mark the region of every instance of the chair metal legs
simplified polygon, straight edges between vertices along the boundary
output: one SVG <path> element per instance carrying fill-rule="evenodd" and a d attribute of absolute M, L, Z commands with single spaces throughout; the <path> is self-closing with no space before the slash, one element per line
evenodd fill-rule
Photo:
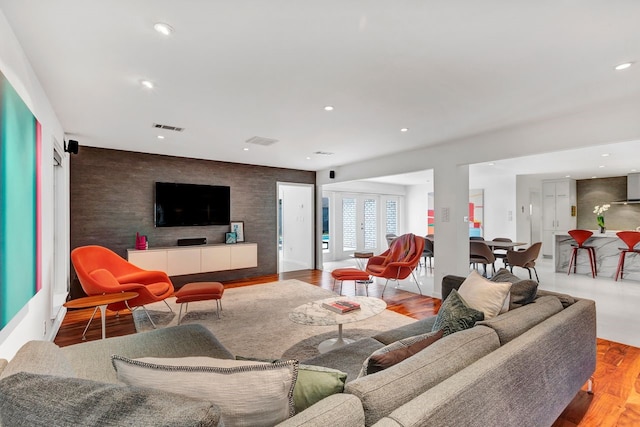
<path fill-rule="evenodd" d="M 381 297 L 383 297 L 389 280 L 392 280 L 399 284 L 399 278 L 398 280 L 399 272 L 398 270 L 398 275 L 394 278 L 387 278 L 381 294 Z M 420 295 L 423 295 L 420 285 L 420 284 L 415 275 L 415 270 L 411 270 L 411 276 L 412 276 L 419 290 Z"/>

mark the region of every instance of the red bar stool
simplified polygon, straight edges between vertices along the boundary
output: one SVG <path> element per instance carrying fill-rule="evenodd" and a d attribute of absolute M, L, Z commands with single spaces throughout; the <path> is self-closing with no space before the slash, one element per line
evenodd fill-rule
<path fill-rule="evenodd" d="M 575 241 L 577 245 L 572 245 L 572 252 L 569 265 L 568 274 L 570 274 L 572 265 L 574 274 L 576 273 L 577 263 L 577 254 L 580 249 L 586 249 L 588 253 L 591 269 L 593 279 L 597 275 L 596 263 L 595 246 L 584 245 L 585 241 L 592 236 L 593 232 L 588 230 L 581 230 L 577 229 L 568 231 L 568 233 Z"/>
<path fill-rule="evenodd" d="M 618 278 L 622 279 L 623 277 L 624 266 L 625 258 L 627 253 L 636 253 L 640 254 L 640 248 L 636 249 L 634 248 L 640 241 L 640 232 L 636 231 L 622 231 L 616 233 L 619 238 L 627 245 L 627 248 L 619 248 L 620 252 L 620 257 L 616 273 L 615 279 L 617 282 Z"/>

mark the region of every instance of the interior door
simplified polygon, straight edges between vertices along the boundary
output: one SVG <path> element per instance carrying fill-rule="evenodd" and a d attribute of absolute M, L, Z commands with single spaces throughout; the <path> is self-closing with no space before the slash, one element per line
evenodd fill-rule
<path fill-rule="evenodd" d="M 279 272 L 295 271 L 314 268 L 314 189 L 313 185 L 293 184 L 278 183 L 278 244 Z"/>

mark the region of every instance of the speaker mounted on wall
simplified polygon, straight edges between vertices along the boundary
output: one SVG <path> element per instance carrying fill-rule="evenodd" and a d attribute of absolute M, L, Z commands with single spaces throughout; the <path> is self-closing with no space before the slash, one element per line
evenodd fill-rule
<path fill-rule="evenodd" d="M 329 173 L 329 177 L 330 179 L 334 179 L 335 177 L 335 171 L 333 170 L 332 169 Z"/>
<path fill-rule="evenodd" d="M 79 144 L 77 140 L 69 140 L 67 145 L 66 141 L 64 144 L 64 151 L 69 153 L 72 154 L 78 154 L 79 148 Z"/>

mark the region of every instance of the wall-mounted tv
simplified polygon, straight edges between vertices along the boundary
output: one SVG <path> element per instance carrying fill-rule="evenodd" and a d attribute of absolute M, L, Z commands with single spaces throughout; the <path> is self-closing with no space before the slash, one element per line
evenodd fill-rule
<path fill-rule="evenodd" d="M 209 185 L 156 182 L 155 189 L 155 227 L 187 226 L 230 225 L 230 186 L 215 186 Z"/>

